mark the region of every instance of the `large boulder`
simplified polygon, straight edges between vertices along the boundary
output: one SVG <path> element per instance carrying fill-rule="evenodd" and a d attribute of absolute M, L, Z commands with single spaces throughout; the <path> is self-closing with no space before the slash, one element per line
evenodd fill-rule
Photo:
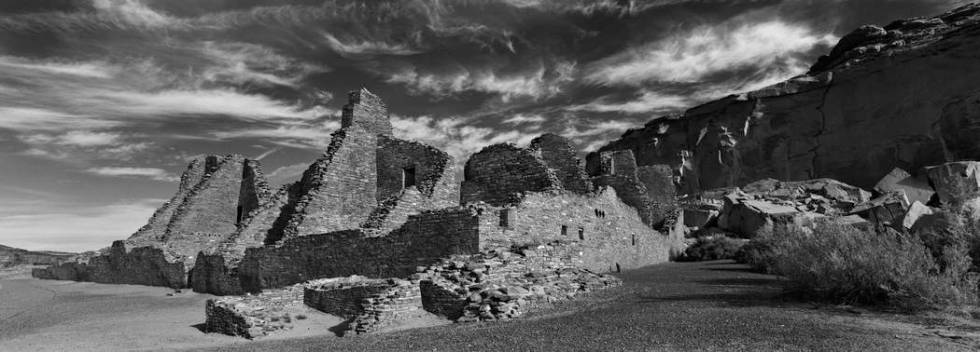
<path fill-rule="evenodd" d="M 894 192 L 903 192 L 910 202 L 919 202 L 925 204 L 929 203 L 935 192 L 927 182 L 918 178 L 914 177 L 906 171 L 900 168 L 895 168 L 885 176 L 875 185 L 874 190 L 882 194 Z"/>

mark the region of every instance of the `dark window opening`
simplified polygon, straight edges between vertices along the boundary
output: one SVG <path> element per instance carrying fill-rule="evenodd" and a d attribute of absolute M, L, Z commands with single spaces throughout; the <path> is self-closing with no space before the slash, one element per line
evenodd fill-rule
<path fill-rule="evenodd" d="M 561 225 L 561 235 L 563 236 L 567 236 L 568 228 L 566 225 Z"/>
<path fill-rule="evenodd" d="M 500 211 L 500 213 L 499 226 L 505 228 L 509 227 L 509 224 L 510 212 L 508 209 L 504 209 Z"/>
<path fill-rule="evenodd" d="M 416 186 L 416 171 L 414 167 L 410 167 L 412 168 L 407 168 L 403 169 L 403 188 L 407 188 L 409 187 Z"/>
<path fill-rule="evenodd" d="M 579 228 L 578 230 L 579 240 L 584 240 L 584 228 L 580 227 Z"/>
<path fill-rule="evenodd" d="M 621 272 L 621 268 L 619 263 L 616 263 L 615 265 L 616 269 L 616 273 Z"/>
<path fill-rule="evenodd" d="M 631 235 L 631 240 L 632 246 L 636 246 L 636 235 L 634 234 Z"/>

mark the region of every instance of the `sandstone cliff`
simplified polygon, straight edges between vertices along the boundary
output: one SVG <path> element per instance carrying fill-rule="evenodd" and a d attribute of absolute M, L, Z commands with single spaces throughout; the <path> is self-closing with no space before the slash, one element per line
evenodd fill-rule
<path fill-rule="evenodd" d="M 820 59 L 807 74 L 761 90 L 728 97 L 693 108 L 681 115 L 655 119 L 639 129 L 627 131 L 622 137 L 589 156 L 589 170 L 597 170 L 601 151 L 632 150 L 639 166 L 664 164 L 673 167 L 681 193 L 745 184 L 759 179 L 802 180 L 825 177 L 868 188 L 896 167 L 908 170 L 916 177 L 924 177 L 923 167 L 949 161 L 980 158 L 980 149 L 975 142 L 980 92 L 980 5 L 969 5 L 933 18 L 921 18 L 897 21 L 884 27 L 865 26 L 842 38 L 832 52 Z"/>

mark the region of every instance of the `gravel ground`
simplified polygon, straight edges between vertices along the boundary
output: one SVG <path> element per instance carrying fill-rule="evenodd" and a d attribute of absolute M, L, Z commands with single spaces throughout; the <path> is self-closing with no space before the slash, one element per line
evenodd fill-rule
<path fill-rule="evenodd" d="M 830 307 L 801 303 L 781 298 L 777 278 L 745 271 L 745 267 L 727 262 L 702 263 L 672 263 L 653 266 L 620 274 L 626 284 L 622 287 L 603 291 L 577 301 L 509 322 L 459 324 L 376 335 L 345 338 L 313 338 L 267 341 L 243 342 L 211 349 L 215 351 L 316 351 L 325 350 L 348 351 L 863 351 L 980 351 L 979 335 L 963 330 L 953 331 L 935 324 L 935 319 L 880 313 L 844 307 Z"/>

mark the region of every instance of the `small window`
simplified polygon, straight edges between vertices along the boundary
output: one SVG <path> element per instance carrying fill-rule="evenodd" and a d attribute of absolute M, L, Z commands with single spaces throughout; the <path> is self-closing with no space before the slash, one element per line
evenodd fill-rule
<path fill-rule="evenodd" d="M 510 210 L 508 209 L 502 209 L 500 212 L 499 226 L 501 227 L 508 228 L 509 226 Z"/>
<path fill-rule="evenodd" d="M 580 240 L 584 240 L 584 229 L 583 227 L 579 227 L 578 231 L 579 239 Z"/>
<path fill-rule="evenodd" d="M 561 225 L 561 235 L 563 236 L 567 236 L 568 228 L 566 225 Z"/>
<path fill-rule="evenodd" d="M 631 236 L 631 242 L 632 246 L 636 246 L 636 236 L 637 235 L 633 234 Z"/>
<path fill-rule="evenodd" d="M 403 169 L 403 188 L 407 188 L 409 187 L 416 186 L 416 171 L 414 167 L 413 167 Z"/>

